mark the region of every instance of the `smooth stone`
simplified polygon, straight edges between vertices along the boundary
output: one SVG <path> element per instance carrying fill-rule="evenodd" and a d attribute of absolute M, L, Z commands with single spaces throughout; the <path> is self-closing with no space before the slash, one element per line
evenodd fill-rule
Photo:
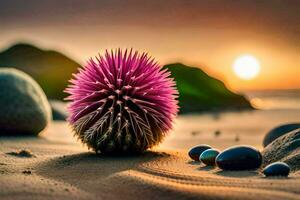
<path fill-rule="evenodd" d="M 288 133 L 296 129 L 300 128 L 300 123 L 290 123 L 292 124 L 287 124 L 281 125 L 277 127 L 276 127 L 268 132 L 265 136 L 263 140 L 263 146 L 265 147 L 272 142 L 283 135 Z"/>
<path fill-rule="evenodd" d="M 196 161 L 199 161 L 199 158 L 202 152 L 208 149 L 212 149 L 211 148 L 209 145 L 203 144 L 201 145 L 196 146 L 191 149 L 190 150 L 188 154 L 189 154 L 190 158 Z"/>
<path fill-rule="evenodd" d="M 0 68 L 0 73 L 0 135 L 38 135 L 41 131 L 45 129 L 51 120 L 52 117 L 51 110 L 49 103 L 44 92 L 35 80 L 34 80 L 28 75 L 21 71 L 17 70 L 13 68 Z"/>
<path fill-rule="evenodd" d="M 219 155 L 220 151 L 216 149 L 208 149 L 204 151 L 203 151 L 200 156 L 199 160 L 205 164 L 209 166 L 213 166 L 217 163 L 215 163 L 216 159 L 216 157 Z"/>
<path fill-rule="evenodd" d="M 265 148 L 262 152 L 263 159 L 263 163 L 262 166 L 264 167 L 272 163 L 280 161 L 285 163 L 288 164 L 292 171 L 296 171 L 300 170 L 300 163 L 299 165 L 300 157 L 300 128 L 295 130 L 294 130 L 280 137 L 275 140 Z"/>
<path fill-rule="evenodd" d="M 253 147 L 245 145 L 241 145 L 237 146 L 234 146 L 227 149 L 226 149 L 218 155 L 216 159 L 216 163 L 218 167 L 224 170 L 251 170 L 256 169 L 260 167 L 262 162 L 262 158 L 261 154 L 258 150 Z"/>
<path fill-rule="evenodd" d="M 269 176 L 288 176 L 290 171 L 290 166 L 283 162 L 276 162 L 274 163 L 273 163 L 265 167 L 263 171 L 263 174 L 268 177 Z"/>

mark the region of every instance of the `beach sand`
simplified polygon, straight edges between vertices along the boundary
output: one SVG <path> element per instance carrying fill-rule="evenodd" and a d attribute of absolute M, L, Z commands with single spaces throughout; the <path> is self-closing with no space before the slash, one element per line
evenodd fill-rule
<path fill-rule="evenodd" d="M 94 154 L 74 138 L 66 122 L 54 122 L 38 137 L 0 137 L 0 199 L 144 199 L 258 199 L 300 199 L 300 172 L 292 172 L 288 178 L 265 178 L 260 171 L 236 171 L 226 172 L 216 168 L 204 166 L 190 160 L 187 154 L 189 148 L 197 144 L 205 143 L 221 150 L 233 145 L 248 144 L 262 150 L 262 139 L 265 133 L 275 126 L 282 123 L 300 121 L 300 114 L 299 110 L 259 111 L 237 113 L 228 113 L 220 115 L 213 114 L 180 116 L 176 121 L 174 129 L 166 138 L 164 142 L 159 146 L 138 157 L 106 157 Z M 28 150 L 27 154 L 17 154 L 21 150 Z M 220 135 L 214 134 L 219 130 Z"/>

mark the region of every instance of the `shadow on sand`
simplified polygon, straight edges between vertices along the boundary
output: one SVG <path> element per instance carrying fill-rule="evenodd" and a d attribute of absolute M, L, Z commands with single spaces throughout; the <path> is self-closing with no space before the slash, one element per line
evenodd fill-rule
<path fill-rule="evenodd" d="M 28 144 L 26 143 L 33 144 L 39 144 L 37 145 L 46 144 L 53 144 L 57 145 L 59 144 L 63 145 L 67 144 L 71 144 L 72 143 L 68 141 L 56 140 L 51 140 L 46 137 L 42 134 L 36 135 L 20 135 L 22 134 L 16 135 L 6 135 L 0 134 L 0 143 L 11 144 L 12 144 L 15 146 L 17 146 L 17 144 Z M 27 147 L 30 148 L 30 147 L 31 146 Z"/>
<path fill-rule="evenodd" d="M 216 169 L 218 167 L 214 166 L 201 166 L 197 169 L 201 171 L 211 171 Z"/>
<path fill-rule="evenodd" d="M 245 177 L 243 178 L 248 177 L 254 177 L 259 175 L 259 172 L 257 171 L 228 171 L 218 170 L 220 171 L 216 171 L 215 174 L 218 175 L 226 177 L 233 177 L 240 178 Z"/>
<path fill-rule="evenodd" d="M 194 165 L 199 165 L 201 163 L 198 161 L 188 161 L 187 164 Z"/>
<path fill-rule="evenodd" d="M 40 136 L 28 135 L 0 135 L 0 143 L 7 144 L 14 144 L 12 145 L 17 146 L 17 144 L 23 143 L 38 144 L 49 143 L 49 141 L 45 138 Z"/>
<path fill-rule="evenodd" d="M 117 174 L 120 172 L 128 170 L 136 170 L 141 164 L 158 158 L 169 156 L 165 153 L 148 151 L 138 156 L 116 157 L 110 157 L 104 156 L 100 154 L 96 154 L 91 152 L 75 154 L 71 155 L 67 155 L 52 159 L 43 163 L 38 166 L 37 173 L 42 176 L 68 182 L 69 183 L 83 189 L 88 190 L 92 187 L 98 184 L 100 185 L 105 184 L 104 179 Z"/>

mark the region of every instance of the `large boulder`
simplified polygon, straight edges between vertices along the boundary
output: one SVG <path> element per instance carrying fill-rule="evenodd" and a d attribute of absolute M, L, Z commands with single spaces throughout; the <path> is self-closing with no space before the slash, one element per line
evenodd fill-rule
<path fill-rule="evenodd" d="M 265 147 L 273 141 L 283 135 L 290 132 L 290 131 L 294 130 L 298 128 L 300 128 L 300 123 L 291 123 L 289 124 L 280 125 L 280 126 L 274 128 L 268 132 L 265 136 L 263 140 L 263 146 Z"/>
<path fill-rule="evenodd" d="M 45 94 L 39 85 L 28 75 L 23 72 L 16 69 L 10 68 L 0 68 L 0 135 L 38 135 L 48 124 L 51 119 L 51 109 L 48 101 Z"/>
<path fill-rule="evenodd" d="M 290 166 L 293 171 L 299 170 L 300 168 L 300 128 L 292 131 L 288 133 L 283 135 L 275 140 L 271 143 L 264 149 L 262 153 L 263 159 L 263 164 L 262 166 L 264 167 L 274 162 L 280 161 L 286 163 Z"/>

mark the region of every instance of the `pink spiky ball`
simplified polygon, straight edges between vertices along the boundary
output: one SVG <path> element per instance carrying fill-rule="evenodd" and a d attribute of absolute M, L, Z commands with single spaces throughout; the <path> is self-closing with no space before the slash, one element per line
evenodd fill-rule
<path fill-rule="evenodd" d="M 164 137 L 172 127 L 172 122 L 178 111 L 177 101 L 176 99 L 178 94 L 175 83 L 167 70 L 162 68 L 157 62 L 145 53 L 140 54 L 136 51 L 128 50 L 123 51 L 119 49 L 111 52 L 106 51 L 104 56 L 99 55 L 95 60 L 91 58 L 87 64 L 74 75 L 65 91 L 69 95 L 66 99 L 71 101 L 68 107 L 70 115 L 68 120 L 72 127 L 76 136 L 85 144 L 90 148 L 97 152 L 105 154 L 133 154 L 140 153 L 160 143 Z"/>

